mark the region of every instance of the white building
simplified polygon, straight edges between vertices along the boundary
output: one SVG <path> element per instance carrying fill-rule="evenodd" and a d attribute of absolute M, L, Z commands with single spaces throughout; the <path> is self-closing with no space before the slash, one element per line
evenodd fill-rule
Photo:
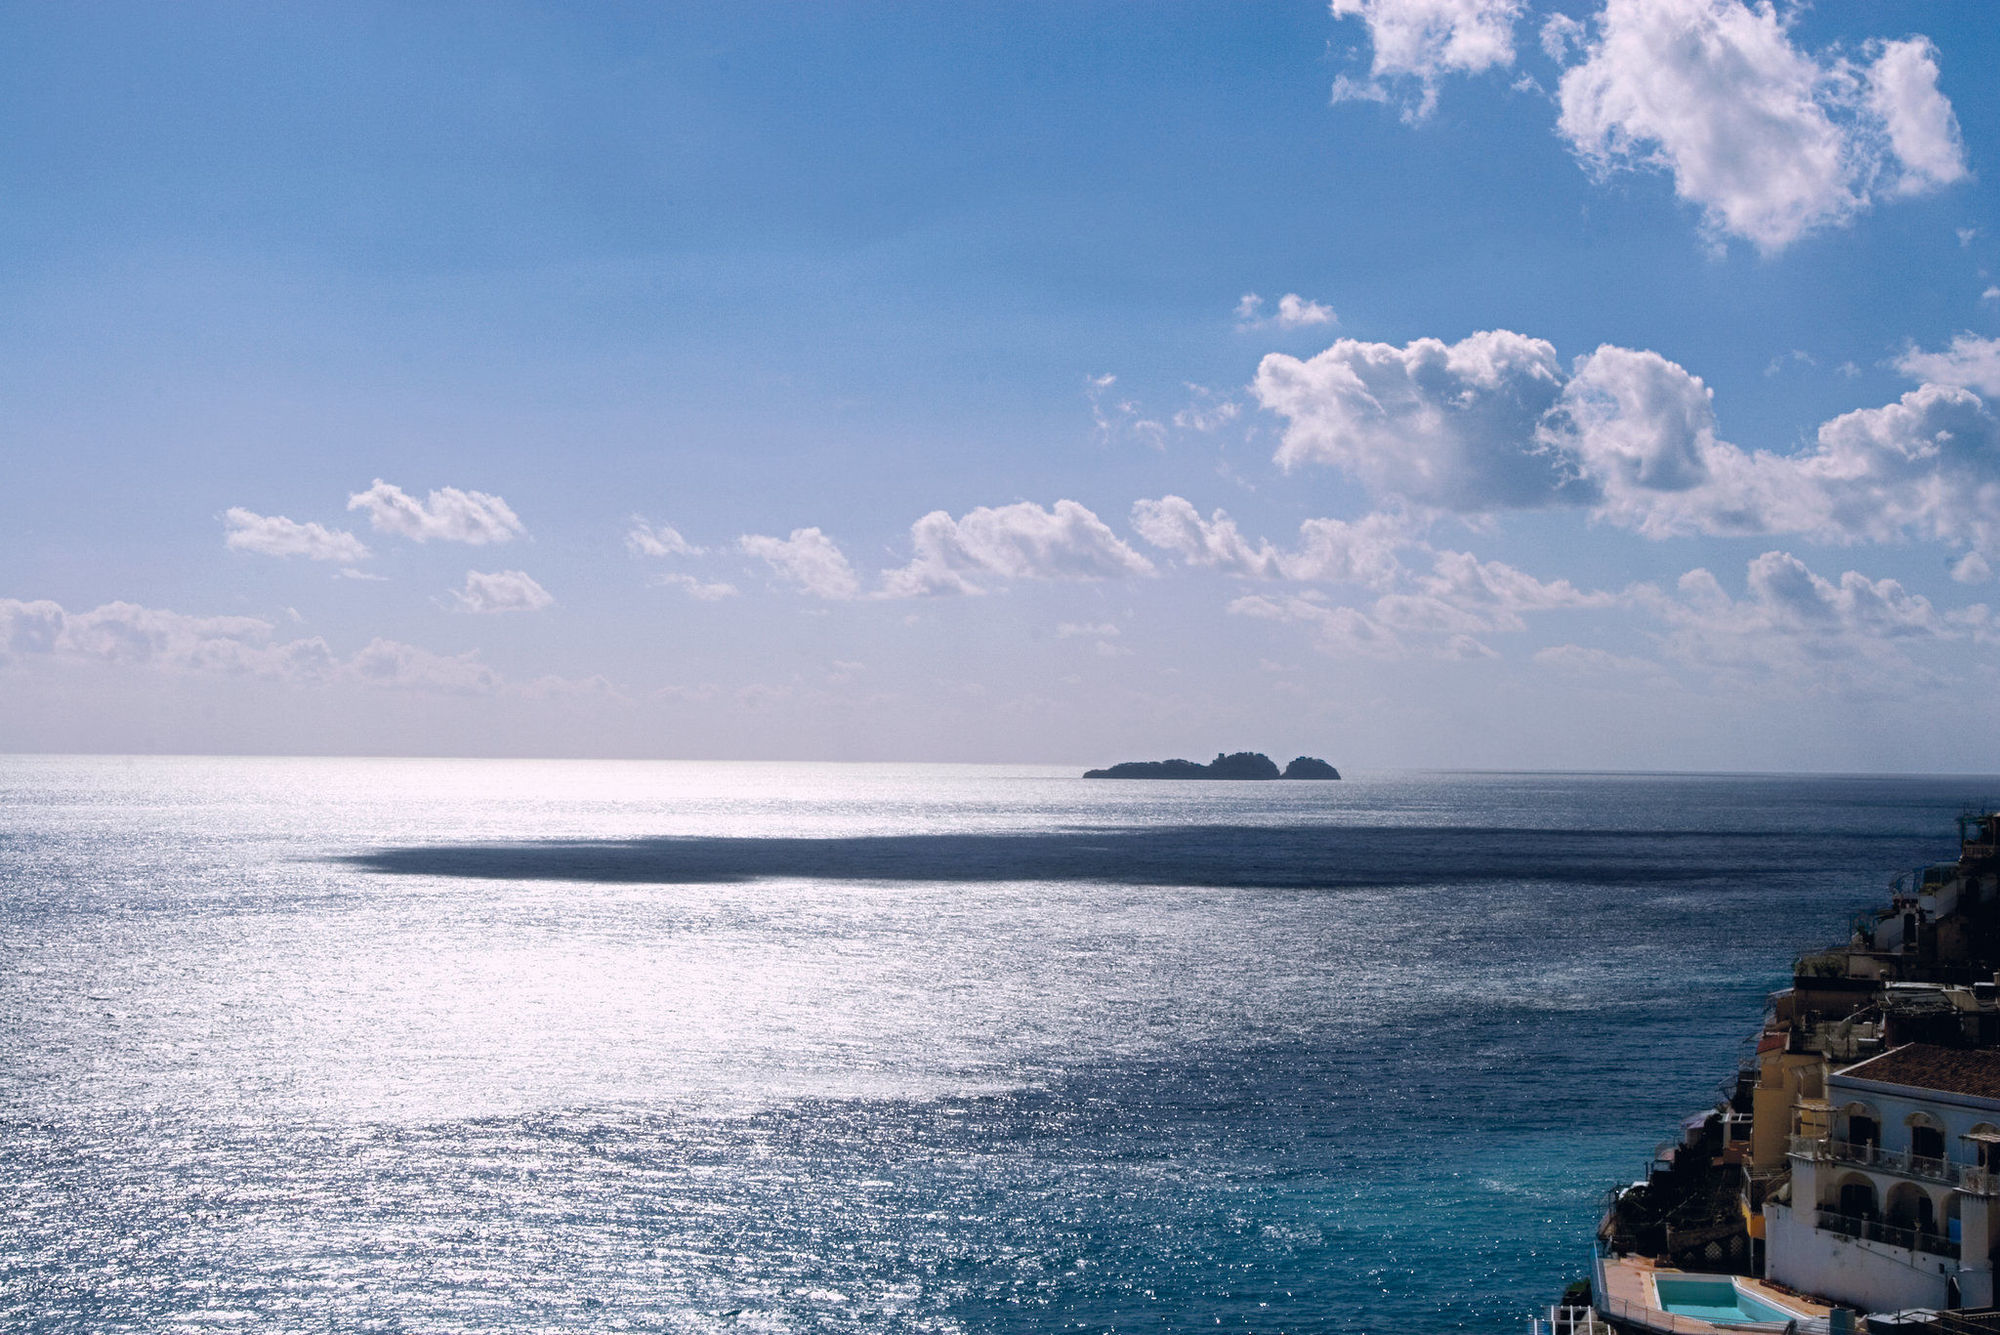
<path fill-rule="evenodd" d="M 1827 1075 L 1826 1100 L 1832 1109 L 1831 1134 L 1821 1138 L 1795 1136 L 1790 1143 L 1790 1198 L 1765 1202 L 1766 1278 L 1791 1288 L 1875 1311 L 1993 1305 L 1994 1259 L 2000 1231 L 2000 1051 L 1908 1044 Z"/>

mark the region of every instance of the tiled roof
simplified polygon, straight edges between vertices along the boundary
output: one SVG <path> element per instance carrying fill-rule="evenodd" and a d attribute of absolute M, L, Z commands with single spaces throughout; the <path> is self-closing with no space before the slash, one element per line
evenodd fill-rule
<path fill-rule="evenodd" d="M 1840 1070 L 1838 1075 L 1933 1091 L 2000 1100 L 2000 1049 L 1959 1049 L 1914 1042 Z"/>

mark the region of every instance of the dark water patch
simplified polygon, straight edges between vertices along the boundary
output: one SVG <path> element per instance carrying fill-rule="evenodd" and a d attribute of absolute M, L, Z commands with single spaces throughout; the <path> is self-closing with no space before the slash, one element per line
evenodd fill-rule
<path fill-rule="evenodd" d="M 1403 887 L 1515 880 L 1550 883 L 1645 884 L 1727 879 L 1741 884 L 1815 868 L 1894 867 L 1937 851 L 1937 842 L 1884 833 L 1721 832 L 1710 830 L 1526 830 L 1514 828 L 1178 825 L 1004 833 L 963 832 L 835 837 L 666 837 L 388 847 L 336 857 L 333 861 L 376 873 L 508 880 L 688 884 L 791 878 L 854 881 L 1087 881 L 1136 885 L 1294 888 Z"/>

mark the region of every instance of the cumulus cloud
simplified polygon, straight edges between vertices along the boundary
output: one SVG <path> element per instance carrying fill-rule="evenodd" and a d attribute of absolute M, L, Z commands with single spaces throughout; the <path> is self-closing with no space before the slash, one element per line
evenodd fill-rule
<path fill-rule="evenodd" d="M 1335 99 L 1386 100 L 1383 79 L 1402 78 L 1417 80 L 1421 92 L 1419 101 L 1405 113 L 1408 119 L 1422 119 L 1435 108 L 1437 80 L 1447 73 L 1477 73 L 1496 66 L 1509 67 L 1514 61 L 1513 28 L 1524 7 L 1520 0 L 1331 0 L 1331 11 L 1335 18 L 1357 17 L 1366 24 L 1372 46 L 1371 83 L 1359 85 L 1344 78 L 1335 85 Z"/>
<path fill-rule="evenodd" d="M 1955 336 L 1945 350 L 1928 353 L 1912 347 L 1895 360 L 1896 369 L 1917 381 L 1968 388 L 1988 397 L 2000 397 L 2000 338 L 1985 339 L 1968 332 Z M 2000 296 L 2000 289 L 1990 289 L 1994 295 Z"/>
<path fill-rule="evenodd" d="M 1332 654 L 1395 658 L 1418 654 L 1449 658 L 1488 657 L 1495 653 L 1480 637 L 1526 630 L 1528 615 L 1559 610 L 1611 608 L 1629 601 L 1628 595 L 1582 589 L 1563 579 L 1545 581 L 1500 561 L 1482 561 L 1470 553 L 1434 549 L 1410 535 L 1402 515 L 1372 515 L 1357 521 L 1313 520 L 1302 526 L 1302 535 L 1337 533 L 1347 542 L 1285 552 L 1243 540 L 1219 512 L 1206 522 L 1179 498 L 1140 503 L 1171 523 L 1153 525 L 1156 536 L 1191 564 L 1208 564 L 1255 577 L 1364 583 L 1377 594 L 1365 607 L 1336 605 L 1317 589 L 1293 594 L 1248 594 L 1228 605 L 1233 614 L 1310 626 L 1321 649 Z M 1395 554 L 1406 547 L 1429 554 L 1429 570 L 1407 567 Z"/>
<path fill-rule="evenodd" d="M 283 516 L 262 516 L 242 507 L 232 507 L 225 513 L 226 547 L 280 557 L 302 556 L 312 560 L 335 561 L 351 564 L 366 559 L 370 553 L 362 541 L 350 532 L 329 529 L 316 522 L 299 523 Z"/>
<path fill-rule="evenodd" d="M 482 572 L 468 570 L 462 588 L 451 592 L 456 610 L 481 614 L 540 611 L 556 601 L 538 582 L 524 572 L 517 570 Z"/>
<path fill-rule="evenodd" d="M 366 511 L 374 529 L 423 542 L 435 539 L 479 545 L 504 542 L 525 533 L 524 526 L 505 501 L 498 496 L 450 487 L 431 491 L 421 503 L 399 487 L 377 478 L 368 490 L 350 495 L 348 509 Z"/>
<path fill-rule="evenodd" d="M 1175 494 L 1156 499 L 1136 500 L 1130 513 L 1133 530 L 1151 546 L 1177 554 L 1188 565 L 1218 567 L 1239 574 L 1267 577 L 1279 574 L 1280 555 L 1268 540 L 1254 545 L 1242 536 L 1235 522 L 1219 509 L 1205 520 L 1191 502 Z"/>
<path fill-rule="evenodd" d="M 973 509 L 957 520 L 941 509 L 921 517 L 912 527 L 913 558 L 908 565 L 884 573 L 883 592 L 889 596 L 981 593 L 992 579 L 1093 580 L 1154 573 L 1152 563 L 1122 541 L 1091 510 L 1072 500 L 1058 500 L 1049 510 L 1030 502 Z"/>
<path fill-rule="evenodd" d="M 1281 552 L 1267 538 L 1253 543 L 1242 535 L 1234 520 L 1219 508 L 1206 518 L 1185 498 L 1172 495 L 1133 503 L 1132 527 L 1147 544 L 1176 555 L 1187 565 L 1213 568 L 1248 577 L 1387 586 L 1403 571 L 1396 552 L 1416 542 L 1409 519 L 1399 513 L 1377 512 L 1358 520 L 1310 519 L 1302 523 L 1297 548 Z"/>
<path fill-rule="evenodd" d="M 1817 58 L 1794 45 L 1784 19 L 1771 4 L 1726 0 L 1608 0 L 1595 18 L 1596 36 L 1560 80 L 1558 130 L 1585 164 L 1601 174 L 1620 169 L 1657 169 L 1671 173 L 1678 196 L 1698 206 L 1711 233 L 1747 239 L 1766 252 L 1778 251 L 1812 231 L 1842 223 L 1867 206 L 1878 183 L 1904 195 L 1938 188 L 1967 174 L 1955 117 L 1937 85 L 1935 50 L 1923 37 L 1879 44 L 1872 64 L 1860 70 L 1840 56 Z M 1545 43 L 1565 51 L 1574 32 L 1544 29 Z"/>
<path fill-rule="evenodd" d="M 1597 518 L 1649 535 L 1799 533 L 1830 542 L 1884 541 L 1913 537 L 2000 551 L 2000 421 L 1976 394 L 1950 383 L 1926 383 L 1893 404 L 1849 412 L 1820 426 L 1814 446 L 1792 454 L 1746 450 L 1719 438 L 1711 393 L 1698 377 L 1656 353 L 1607 345 L 1563 368 L 1547 343 L 1496 330 L 1454 344 L 1420 339 L 1403 348 L 1344 340 L 1308 362 L 1277 353 L 1264 358 L 1253 389 L 1261 403 L 1287 420 L 1277 458 L 1286 468 L 1322 461 L 1353 475 L 1378 494 L 1430 509 L 1475 513 L 1552 506 L 1586 507 Z M 1906 353 L 1903 369 L 1949 380 L 1982 381 L 1994 347 L 1965 335 L 1945 354 Z"/>
<path fill-rule="evenodd" d="M 860 592 L 860 582 L 849 562 L 838 546 L 817 527 L 794 529 L 789 537 L 784 539 L 763 535 L 744 535 L 738 540 L 741 550 L 764 561 L 773 571 L 801 591 L 822 599 L 837 600 L 853 598 Z"/>
<path fill-rule="evenodd" d="M 1961 638 L 1963 634 L 1924 597 L 1910 592 L 1894 579 L 1875 580 L 1851 569 L 1835 581 L 1818 575 L 1791 553 L 1769 550 L 1748 563 L 1745 597 L 1733 598 L 1710 571 L 1698 568 L 1681 577 L 1674 595 L 1643 589 L 1641 598 L 1669 628 L 1661 643 L 1668 654 L 1693 666 L 1733 674 L 1774 677 L 1794 683 L 1843 692 L 1879 689 L 1905 690 L 1927 672 L 1907 651 L 1916 644 Z"/>
<path fill-rule="evenodd" d="M 1399 495 L 1419 504 L 1463 512 L 1550 504 L 1572 488 L 1574 480 L 1559 455 L 1533 447 L 1538 426 L 1562 394 L 1563 373 L 1554 348 L 1546 342 L 1499 329 L 1476 333 L 1453 345 L 1425 337 L 1402 347 L 1343 339 L 1307 361 L 1274 352 L 1262 359 L 1252 388 L 1261 405 L 1288 420 L 1276 458 L 1288 470 L 1309 462 L 1330 463 L 1354 475 L 1378 493 Z"/>
<path fill-rule="evenodd" d="M 1890 540 L 1908 534 L 1976 547 L 1989 553 L 2000 549 L 2000 421 L 1970 390 L 1944 385 L 1925 385 L 1902 396 L 1898 403 L 1843 414 L 1820 427 L 1817 451 L 1796 461 L 1801 472 L 1819 489 L 1812 500 L 1825 509 L 1822 523 L 1797 527 L 1846 539 Z"/>
<path fill-rule="evenodd" d="M 701 554 L 703 549 L 690 543 L 671 525 L 663 524 L 656 526 L 649 525 L 642 517 L 634 516 L 626 536 L 626 547 L 635 555 L 659 558 Z"/>

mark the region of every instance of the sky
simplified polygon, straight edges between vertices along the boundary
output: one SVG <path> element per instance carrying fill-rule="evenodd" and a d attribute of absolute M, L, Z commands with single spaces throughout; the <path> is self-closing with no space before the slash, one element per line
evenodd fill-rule
<path fill-rule="evenodd" d="M 0 102 L 0 750 L 1104 763 L 1248 748 L 1347 767 L 1992 772 L 2000 703 L 2000 32 L 1986 1 L 1457 0 L 1207 3 L 266 6 L 6 5 Z"/>

